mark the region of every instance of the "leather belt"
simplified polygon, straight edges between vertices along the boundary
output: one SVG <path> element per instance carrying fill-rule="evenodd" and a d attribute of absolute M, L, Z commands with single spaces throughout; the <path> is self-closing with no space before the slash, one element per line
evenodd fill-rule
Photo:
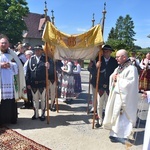
<path fill-rule="evenodd" d="M 46 83 L 45 81 L 34 81 L 35 84 Z"/>

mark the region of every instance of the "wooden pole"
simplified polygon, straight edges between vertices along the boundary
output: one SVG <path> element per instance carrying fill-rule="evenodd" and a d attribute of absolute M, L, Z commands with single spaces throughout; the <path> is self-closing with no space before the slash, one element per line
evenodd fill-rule
<path fill-rule="evenodd" d="M 49 112 L 49 89 L 48 76 L 48 68 L 46 68 L 46 99 L 47 113 L 47 123 L 48 125 L 50 121 Z M 44 8 L 45 16 L 45 24 L 47 21 L 47 13 L 48 9 L 47 8 L 47 4 L 45 0 L 45 10 Z M 45 50 L 46 62 L 48 62 L 48 56 L 47 47 L 47 43 L 45 43 Z"/>
<path fill-rule="evenodd" d="M 49 80 L 48 80 L 48 68 L 46 68 L 46 103 L 47 103 L 47 124 L 49 124 L 50 121 L 50 116 L 49 116 Z M 47 52 L 45 53 L 46 54 L 46 62 L 48 62 L 48 55 L 47 55 Z M 46 45 L 45 45 L 47 47 L 46 45 L 48 44 L 46 43 Z M 47 51 L 47 50 L 46 51 Z"/>
<path fill-rule="evenodd" d="M 55 83 L 56 85 L 55 90 L 55 94 L 56 106 L 57 114 L 59 112 L 58 101 L 58 80 L 56 71 L 56 61 L 54 66 L 55 66 L 54 70 L 55 72 Z"/>
<path fill-rule="evenodd" d="M 58 83 L 56 69 L 56 61 L 52 60 L 54 61 L 54 66 L 55 80 L 55 86 L 56 84 L 55 89 L 55 94 L 56 106 L 57 114 L 59 112 L 58 101 L 58 90 L 57 92 L 58 88 Z M 54 19 L 55 19 L 54 15 L 54 11 L 52 9 L 51 13 L 52 13 L 51 21 L 52 19 L 52 23 L 54 26 Z M 55 102 L 55 101 L 54 100 L 54 102 Z"/>
<path fill-rule="evenodd" d="M 88 103 L 87 108 L 87 114 L 89 114 L 89 107 L 91 95 L 90 94 L 90 86 L 91 74 L 89 74 L 89 79 L 88 92 L 88 101 L 87 105 Z"/>
<path fill-rule="evenodd" d="M 90 87 L 91 74 L 89 74 L 89 81 L 88 92 L 88 96 L 87 109 L 87 114 L 89 114 L 89 106 L 91 97 L 90 93 L 91 89 L 90 90 L 91 85 Z M 94 23 L 95 21 L 94 16 L 94 12 L 93 14 L 92 23 L 92 27 L 94 27 Z M 92 103 L 93 103 L 93 102 L 92 101 Z M 92 107 L 93 107 L 93 106 L 92 105 Z"/>
<path fill-rule="evenodd" d="M 98 88 L 99 84 L 100 80 L 99 82 L 100 74 L 100 66 L 97 71 L 96 87 L 95 93 L 94 104 L 94 109 L 93 120 L 92 129 L 94 129 L 95 119 L 96 114 L 97 100 Z M 102 26 L 102 36 L 104 32 L 104 27 L 105 17 L 106 11 L 105 6 L 106 8 L 106 3 L 104 3 L 104 10 L 102 11 L 103 15 Z M 101 63 L 101 57 L 103 53 L 102 50 L 102 45 L 100 47 L 99 56 L 99 60 Z"/>

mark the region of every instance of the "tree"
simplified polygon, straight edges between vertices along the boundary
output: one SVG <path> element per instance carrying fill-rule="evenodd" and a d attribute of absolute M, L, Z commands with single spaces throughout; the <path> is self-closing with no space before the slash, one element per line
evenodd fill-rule
<path fill-rule="evenodd" d="M 142 49 L 140 46 L 136 45 L 134 46 L 135 50 L 139 50 Z"/>
<path fill-rule="evenodd" d="M 121 15 L 117 20 L 115 29 L 114 27 L 111 29 L 106 43 L 112 46 L 113 48 L 119 50 L 117 49 L 123 48 L 129 50 L 133 50 L 134 48 L 134 41 L 137 41 L 132 37 L 134 37 L 136 33 L 134 31 L 134 22 L 133 22 L 131 17 L 128 15 L 127 14 L 125 18 L 124 19 Z"/>
<path fill-rule="evenodd" d="M 110 32 L 108 36 L 108 39 L 117 39 L 117 37 L 115 29 L 112 27 L 112 30 L 111 28 Z"/>
<path fill-rule="evenodd" d="M 27 4 L 26 0 L 1 0 L 0 9 L 0 33 L 3 34 L 7 35 L 9 39 L 10 43 L 15 44 L 20 41 L 22 41 L 23 37 L 22 36 L 23 30 L 27 30 L 26 24 L 25 23 L 23 19 L 23 17 L 27 15 L 29 12 L 29 8 L 27 6 L 28 2 Z"/>

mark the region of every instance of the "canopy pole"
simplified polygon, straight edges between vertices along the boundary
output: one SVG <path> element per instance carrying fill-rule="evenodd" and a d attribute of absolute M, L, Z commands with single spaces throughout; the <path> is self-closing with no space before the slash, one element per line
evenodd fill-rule
<path fill-rule="evenodd" d="M 89 108 L 91 97 L 90 93 L 91 89 L 90 83 L 91 84 L 90 82 L 91 78 L 91 73 L 89 73 L 89 80 L 88 91 L 88 95 L 87 108 L 87 114 L 89 114 Z M 96 14 L 93 13 L 92 23 L 92 27 L 94 27 L 94 21 L 95 23 L 94 15 Z M 93 103 L 93 102 L 92 101 L 92 103 Z M 93 107 L 93 106 L 92 105 L 92 107 Z"/>
<path fill-rule="evenodd" d="M 58 79 L 56 69 L 56 61 L 52 60 L 54 61 L 54 66 L 55 80 L 55 86 L 56 84 L 55 89 L 55 94 L 56 106 L 57 114 L 59 111 L 59 109 L 58 105 L 59 107 L 58 102 Z M 51 20 L 52 20 L 52 24 L 55 25 L 54 22 L 55 17 L 54 16 L 54 12 L 55 11 L 51 10 L 52 15 Z M 54 102 L 55 102 L 55 101 L 54 100 Z"/>
<path fill-rule="evenodd" d="M 96 114 L 97 100 L 98 88 L 99 84 L 100 80 L 99 82 L 100 74 L 100 65 L 97 70 L 97 74 L 96 85 L 95 95 L 94 102 L 94 109 L 93 120 L 92 129 L 94 129 Z M 102 24 L 102 36 L 104 32 L 104 26 L 105 20 L 106 8 L 105 10 L 106 4 L 105 2 L 104 4 L 104 10 L 102 11 L 103 15 Z M 100 46 L 99 57 L 99 62 L 101 62 L 101 57 L 103 53 L 102 49 L 102 45 Z M 102 117 L 101 115 L 100 117 Z"/>
<path fill-rule="evenodd" d="M 46 99 L 47 113 L 47 123 L 48 125 L 50 121 L 49 110 L 49 89 L 48 76 L 48 68 L 46 68 Z M 45 10 L 44 8 L 45 16 L 45 23 L 47 23 L 47 11 L 48 11 L 47 7 L 47 3 L 45 0 Z M 45 50 L 46 62 L 48 62 L 48 58 L 47 45 L 47 41 L 45 44 Z"/>
<path fill-rule="evenodd" d="M 56 71 L 56 61 L 54 62 L 55 64 L 54 63 L 55 68 L 54 66 L 55 78 L 55 85 L 56 85 L 55 89 L 55 93 L 56 107 L 57 113 L 59 113 L 59 109 L 58 100 L 58 79 Z"/>

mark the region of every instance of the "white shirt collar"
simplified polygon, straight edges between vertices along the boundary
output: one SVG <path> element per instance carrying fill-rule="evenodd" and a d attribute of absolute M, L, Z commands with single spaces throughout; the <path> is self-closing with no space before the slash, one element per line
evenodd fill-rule
<path fill-rule="evenodd" d="M 110 58 L 110 56 L 108 59 L 104 57 L 105 62 L 108 62 Z"/>

